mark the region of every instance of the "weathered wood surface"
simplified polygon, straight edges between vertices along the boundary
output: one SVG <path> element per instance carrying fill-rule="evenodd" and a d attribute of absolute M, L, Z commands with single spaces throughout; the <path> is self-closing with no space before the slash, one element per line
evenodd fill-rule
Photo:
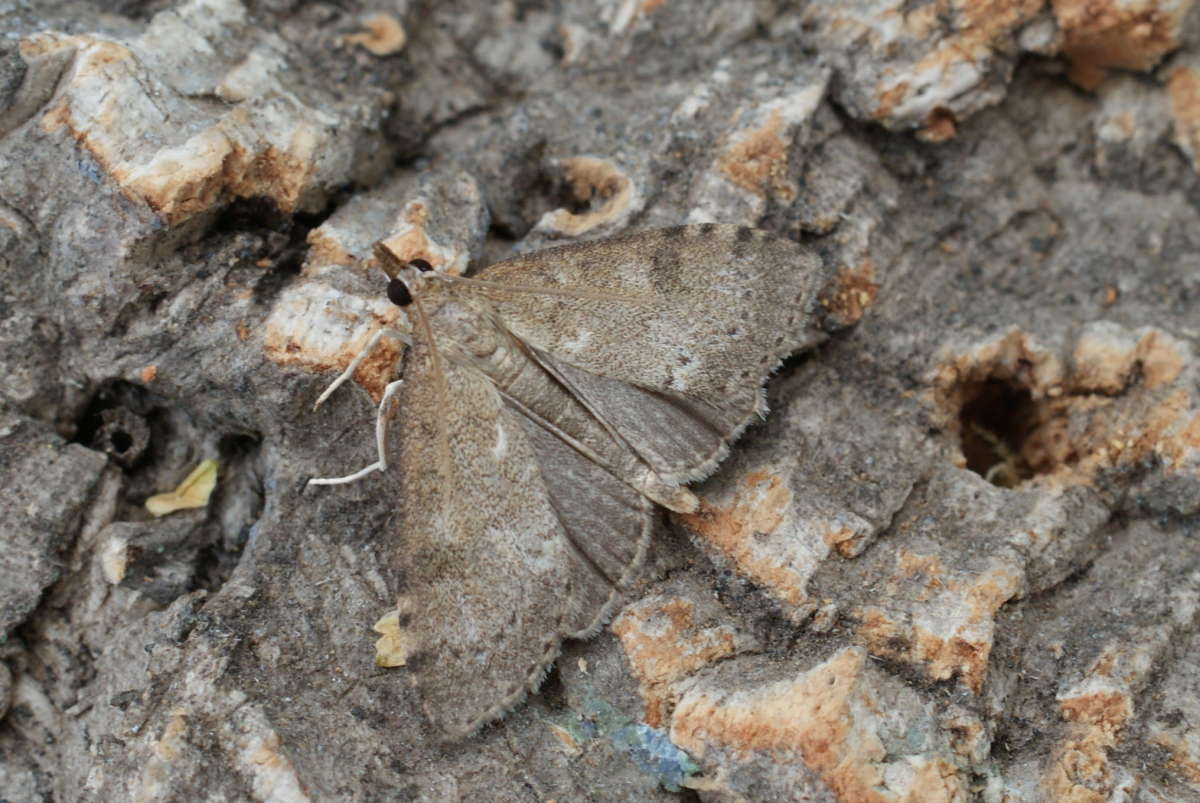
<path fill-rule="evenodd" d="M 1200 800 L 1200 183 L 1200 15 L 1189 0 L 995 3 L 669 2 L 324 4 L 278 0 L 94 4 L 0 4 L 0 597 L 0 798 L 11 800 L 670 800 Z M 827 298 L 829 341 L 784 369 L 769 387 L 773 413 L 698 492 L 700 513 L 666 518 L 643 583 L 604 633 L 568 647 L 540 694 L 462 746 L 437 744 L 401 669 L 376 668 L 370 626 L 395 601 L 388 476 L 318 494 L 300 493 L 305 477 L 346 472 L 373 460 L 372 405 L 398 352 L 384 350 L 317 413 L 311 402 L 378 325 L 394 317 L 377 276 L 355 266 L 382 237 L 396 253 L 453 269 L 568 240 L 704 220 L 759 225 L 811 244 L 844 280 Z M 208 506 L 153 520 L 141 506 L 209 456 L 220 460 L 220 480 Z"/>

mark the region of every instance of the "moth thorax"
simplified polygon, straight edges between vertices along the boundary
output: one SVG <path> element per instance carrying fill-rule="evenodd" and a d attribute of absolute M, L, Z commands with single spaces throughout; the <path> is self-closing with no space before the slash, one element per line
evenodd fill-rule
<path fill-rule="evenodd" d="M 509 339 L 504 331 L 496 326 L 489 315 L 483 314 L 472 306 L 452 302 L 444 304 L 436 316 L 438 328 L 445 332 L 448 340 L 454 344 L 463 356 L 482 367 L 495 360 L 501 358 L 501 353 L 507 350 L 503 347 Z"/>

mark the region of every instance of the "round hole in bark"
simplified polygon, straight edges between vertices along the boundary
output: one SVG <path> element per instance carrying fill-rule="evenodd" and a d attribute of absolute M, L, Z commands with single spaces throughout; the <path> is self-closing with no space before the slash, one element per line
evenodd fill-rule
<path fill-rule="evenodd" d="M 156 409 L 153 396 L 144 389 L 123 380 L 111 380 L 101 383 L 77 422 L 75 441 L 107 454 L 118 464 L 127 469 L 132 468 L 143 456 L 151 440 L 150 418 Z"/>
<path fill-rule="evenodd" d="M 110 443 L 114 451 L 118 454 L 124 454 L 133 444 L 133 439 L 130 434 L 122 430 L 115 430 L 110 435 Z"/>
<path fill-rule="evenodd" d="M 981 380 L 965 386 L 960 417 L 961 449 L 968 468 L 994 484 L 1003 487 L 1014 487 L 1036 473 L 1023 456 L 1027 438 L 1038 422 L 1035 403 L 1028 389 L 1018 383 L 994 377 Z"/>

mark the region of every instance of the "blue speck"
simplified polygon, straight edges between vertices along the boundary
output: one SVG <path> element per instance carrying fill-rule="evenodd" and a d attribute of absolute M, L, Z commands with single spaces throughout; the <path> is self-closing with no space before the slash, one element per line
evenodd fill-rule
<path fill-rule="evenodd" d="M 77 167 L 80 173 L 87 179 L 94 184 L 100 184 L 104 183 L 104 175 L 99 166 L 95 161 L 89 158 L 83 157 L 77 160 Z"/>
<path fill-rule="evenodd" d="M 699 766 L 682 750 L 673 744 L 664 732 L 640 722 L 634 722 L 604 701 L 592 699 L 586 702 L 584 716 L 567 725 L 567 729 L 578 743 L 602 736 L 607 738 L 616 748 L 630 756 L 636 766 L 669 792 L 678 792 L 686 779 L 699 771 Z"/>

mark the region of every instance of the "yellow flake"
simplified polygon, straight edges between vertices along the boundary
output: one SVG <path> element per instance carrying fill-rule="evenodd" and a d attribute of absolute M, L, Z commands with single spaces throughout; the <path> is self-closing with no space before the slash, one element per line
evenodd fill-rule
<path fill-rule="evenodd" d="M 154 517 L 160 517 L 179 510 L 203 507 L 208 503 L 210 496 L 216 485 L 218 464 L 216 460 L 209 459 L 201 462 L 183 481 L 174 491 L 156 495 L 146 500 L 145 507 Z"/>

